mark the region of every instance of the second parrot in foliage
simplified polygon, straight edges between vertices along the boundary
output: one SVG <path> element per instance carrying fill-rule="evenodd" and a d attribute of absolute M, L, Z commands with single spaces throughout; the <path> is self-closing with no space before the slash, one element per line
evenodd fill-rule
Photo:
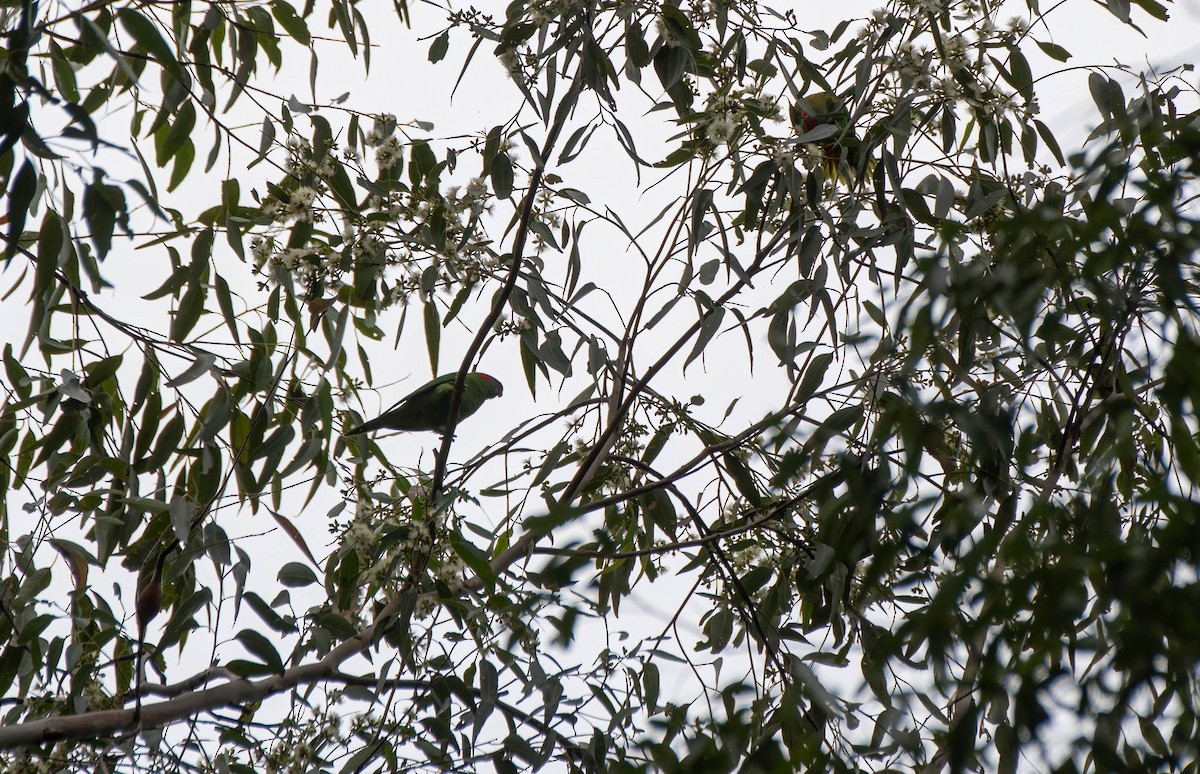
<path fill-rule="evenodd" d="M 816 92 L 792 104 L 790 111 L 792 123 L 798 135 L 802 136 L 823 126 L 830 126 L 828 133 L 812 141 L 821 149 L 822 165 L 827 179 L 836 181 L 847 182 L 856 180 L 862 153 L 861 142 L 850 125 L 850 114 L 841 100 L 829 92 Z"/>
<path fill-rule="evenodd" d="M 378 417 L 345 431 L 344 435 L 355 435 L 384 429 L 404 431 L 430 431 L 444 433 L 447 428 L 457 373 L 448 373 L 435 378 L 402 399 L 391 408 Z M 465 378 L 458 406 L 458 417 L 459 421 L 474 414 L 485 401 L 503 394 L 503 386 L 497 379 L 480 372 L 470 372 Z"/>

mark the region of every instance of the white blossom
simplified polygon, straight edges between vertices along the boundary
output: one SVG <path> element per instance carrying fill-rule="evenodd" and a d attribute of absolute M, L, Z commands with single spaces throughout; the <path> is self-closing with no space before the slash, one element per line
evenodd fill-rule
<path fill-rule="evenodd" d="M 278 220 L 282 212 L 282 206 L 280 202 L 273 198 L 269 198 L 261 205 L 261 210 L 264 215 L 273 219 Z"/>
<path fill-rule="evenodd" d="M 938 80 L 936 86 L 937 90 L 943 95 L 945 99 L 951 101 L 959 99 L 962 95 L 962 90 L 958 82 L 953 77 L 947 77 Z"/>
<path fill-rule="evenodd" d="M 720 112 L 713 116 L 708 123 L 705 130 L 707 138 L 714 143 L 721 144 L 727 142 L 733 138 L 738 128 L 738 123 L 728 112 Z"/>
<path fill-rule="evenodd" d="M 374 544 L 376 537 L 373 529 L 366 522 L 355 519 L 349 526 L 343 535 L 343 546 L 348 550 L 359 551 L 368 549 Z"/>
<path fill-rule="evenodd" d="M 310 222 L 314 221 L 313 203 L 319 193 L 313 188 L 308 186 L 301 186 L 291 192 L 289 202 L 286 209 L 288 216 L 302 222 Z"/>
<path fill-rule="evenodd" d="M 508 74 L 513 80 L 517 80 L 522 74 L 521 59 L 519 51 L 515 48 L 509 48 L 497 54 L 497 58 Z"/>
<path fill-rule="evenodd" d="M 945 48 L 945 57 L 947 61 L 953 64 L 960 64 L 965 62 L 968 49 L 968 44 L 965 38 L 961 35 L 955 34 L 947 37 L 944 44 Z"/>
<path fill-rule="evenodd" d="M 382 114 L 376 117 L 371 131 L 366 135 L 365 142 L 369 147 L 376 147 L 381 145 L 390 139 L 394 139 L 394 134 L 397 120 L 395 115 L 391 114 Z"/>
<path fill-rule="evenodd" d="M 251 241 L 251 253 L 254 265 L 257 270 L 261 270 L 270 258 L 273 251 L 273 246 L 272 242 L 260 236 L 256 236 Z"/>
<path fill-rule="evenodd" d="M 1007 30 L 1015 35 L 1024 35 L 1028 30 L 1028 22 L 1025 18 L 1018 16 L 1012 16 L 1006 23 Z"/>
<path fill-rule="evenodd" d="M 382 170 L 389 168 L 401 157 L 404 148 L 396 136 L 389 136 L 380 143 L 376 149 L 376 162 L 379 169 Z"/>

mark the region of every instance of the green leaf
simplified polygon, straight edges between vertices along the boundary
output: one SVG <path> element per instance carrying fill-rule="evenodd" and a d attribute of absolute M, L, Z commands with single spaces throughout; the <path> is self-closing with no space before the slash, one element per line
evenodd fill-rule
<path fill-rule="evenodd" d="M 164 427 L 161 433 L 156 438 L 146 437 L 146 443 L 153 442 L 155 446 L 150 456 L 138 458 L 134 466 L 138 472 L 145 472 L 161 468 L 172 455 L 179 453 L 179 444 L 183 437 L 186 427 L 186 423 L 182 415 L 174 414 Z M 139 443 L 143 436 L 139 435 Z"/>
<path fill-rule="evenodd" d="M 703 629 L 706 636 L 704 641 L 696 643 L 695 650 L 708 649 L 714 654 L 723 651 L 731 639 L 733 632 L 734 617 L 728 608 L 718 607 L 708 618 L 705 622 Z"/>
<path fill-rule="evenodd" d="M 434 300 L 430 299 L 424 303 L 424 323 L 427 348 L 431 366 L 433 376 L 438 376 L 438 363 L 440 350 L 441 322 Z"/>
<path fill-rule="evenodd" d="M 1132 0 L 1133 4 L 1136 5 L 1156 19 L 1165 22 L 1169 20 L 1169 15 L 1167 7 L 1162 3 L 1157 0 Z"/>
<path fill-rule="evenodd" d="M 275 673 L 269 666 L 255 662 L 242 659 L 232 659 L 225 666 L 228 670 L 239 678 L 247 679 L 251 679 L 264 676 Z"/>
<path fill-rule="evenodd" d="M 348 639 L 358 633 L 356 629 L 345 617 L 329 611 L 325 611 L 317 614 L 313 618 L 313 623 L 318 626 L 332 633 L 338 637 L 339 641 Z"/>
<path fill-rule="evenodd" d="M 249 606 L 271 629 L 283 633 L 290 633 L 296 630 L 295 624 L 280 615 L 257 594 L 252 591 L 246 591 L 242 598 Z"/>
<path fill-rule="evenodd" d="M 700 36 L 688 16 L 679 8 L 672 5 L 664 4 L 661 9 L 662 15 L 661 20 L 664 25 L 672 34 L 674 38 L 683 44 L 682 48 L 686 48 L 693 56 L 699 53 L 703 46 Z"/>
<path fill-rule="evenodd" d="M 674 503 L 670 495 L 664 490 L 660 488 L 655 490 L 642 500 L 642 511 L 649 519 L 652 524 L 665 531 L 672 539 L 676 539 L 679 519 Z"/>
<path fill-rule="evenodd" d="M 646 42 L 644 30 L 636 20 L 626 26 L 626 54 L 629 58 L 631 64 L 636 68 L 643 68 L 650 64 L 651 60 L 650 48 Z"/>
<path fill-rule="evenodd" d="M 83 383 L 87 389 L 92 390 L 100 389 L 116 374 L 123 360 L 123 355 L 117 354 L 88 364 L 85 368 L 86 376 Z"/>
<path fill-rule="evenodd" d="M 165 137 L 162 144 L 166 150 L 166 154 L 160 148 L 157 158 L 159 166 L 163 166 L 168 158 L 179 150 L 181 145 L 186 142 L 191 144 L 190 138 L 195 128 L 196 118 L 196 111 L 192 101 L 188 100 L 183 102 L 176 112 L 175 119 L 166 130 Z"/>
<path fill-rule="evenodd" d="M 767 336 L 769 346 L 779 359 L 780 363 L 789 367 L 793 365 L 799 353 L 796 346 L 796 328 L 794 319 L 790 311 L 783 310 L 773 315 L 768 327 Z"/>
<path fill-rule="evenodd" d="M 1035 41 L 1041 50 L 1048 56 L 1060 62 L 1066 62 L 1072 56 L 1068 50 L 1061 46 L 1051 42 Z"/>
<path fill-rule="evenodd" d="M 176 388 L 184 385 L 210 372 L 216 361 L 216 356 L 211 353 L 201 351 L 196 354 L 193 363 L 182 373 L 166 382 L 166 386 Z"/>
<path fill-rule="evenodd" d="M 690 228 L 688 242 L 690 250 L 694 253 L 698 248 L 703 235 L 701 228 L 705 214 L 712 205 L 714 193 L 711 189 L 700 189 L 694 194 L 692 202 Z"/>
<path fill-rule="evenodd" d="M 26 159 L 13 181 L 8 194 L 8 217 L 9 229 L 5 255 L 6 259 L 10 259 L 17 251 L 31 203 L 37 188 L 37 173 L 31 161 Z"/>
<path fill-rule="evenodd" d="M 1130 0 L 1105 0 L 1105 4 L 1109 11 L 1122 22 L 1127 24 L 1130 23 L 1130 15 L 1131 11 Z"/>
<path fill-rule="evenodd" d="M 719 330 L 726 310 L 722 307 L 715 307 L 708 314 L 702 324 L 694 345 L 683 367 L 686 371 L 687 366 L 701 354 Z"/>
<path fill-rule="evenodd" d="M 212 590 L 205 587 L 197 590 L 181 603 L 177 601 L 175 608 L 170 620 L 166 626 L 159 642 L 159 648 L 169 647 L 177 642 L 188 633 L 195 631 L 196 623 L 193 617 L 199 610 L 212 602 Z"/>
<path fill-rule="evenodd" d="M 189 281 L 183 296 L 174 312 L 170 327 L 170 338 L 174 341 L 183 343 L 202 315 L 206 311 L 205 304 L 208 293 L 207 284 L 197 278 Z"/>
<path fill-rule="evenodd" d="M 498 678 L 498 673 L 487 654 L 482 654 L 479 663 L 479 705 L 475 713 L 472 735 L 473 740 L 477 740 L 483 728 L 486 721 L 496 706 L 499 697 Z"/>
<path fill-rule="evenodd" d="M 494 587 L 496 576 L 490 565 L 489 556 L 467 540 L 458 531 L 450 534 L 450 542 L 456 555 L 473 571 L 477 578 L 489 587 Z"/>
<path fill-rule="evenodd" d="M 572 363 L 563 350 L 561 334 L 557 329 L 546 332 L 545 338 L 539 349 L 540 360 L 564 376 L 570 376 L 572 369 Z"/>
<path fill-rule="evenodd" d="M 119 218 L 124 219 L 124 198 L 120 190 L 97 179 L 85 187 L 83 198 L 84 218 L 90 230 L 92 240 L 96 248 L 98 257 L 103 260 L 111 249 L 113 235 Z"/>
<path fill-rule="evenodd" d="M 6 377 L 8 381 L 5 386 L 16 391 L 23 400 L 28 397 L 31 379 L 25 368 L 13 354 L 12 343 L 5 343 L 3 351 L 3 360 Z"/>
<path fill-rule="evenodd" d="M 1058 163 L 1065 166 L 1066 161 L 1061 149 L 1055 137 L 1049 128 L 1040 120 L 1034 119 L 1033 123 L 1036 128 L 1039 135 Z"/>
<path fill-rule="evenodd" d="M 294 39 L 302 45 L 307 46 L 312 42 L 310 32 L 304 19 L 297 15 L 295 9 L 289 4 L 280 0 L 274 0 L 271 4 L 271 10 L 273 15 L 283 29 Z"/>
<path fill-rule="evenodd" d="M 1028 97 L 1032 96 L 1032 90 L 1033 78 L 1031 69 L 1026 58 L 1019 48 L 1013 46 L 1010 50 L 1010 57 L 1009 64 L 1012 76 L 1012 84 L 1023 96 Z"/>
<path fill-rule="evenodd" d="M 1089 88 L 1095 103 L 1104 117 L 1109 118 L 1122 116 L 1124 112 L 1125 102 L 1120 85 L 1115 81 L 1097 72 L 1092 72 L 1088 79 Z"/>
<path fill-rule="evenodd" d="M 859 405 L 850 405 L 835 411 L 826 418 L 811 435 L 806 445 L 809 450 L 818 451 L 828 439 L 845 432 L 861 419 L 863 414 L 863 407 Z"/>
<path fill-rule="evenodd" d="M 736 452 L 731 451 L 724 454 L 723 459 L 727 469 L 737 489 L 750 504 L 756 507 L 762 505 L 762 498 L 749 468 L 738 456 Z"/>
<path fill-rule="evenodd" d="M 226 323 L 228 329 L 235 342 L 240 342 L 240 335 L 237 325 L 237 319 L 233 304 L 232 293 L 228 284 L 223 276 L 216 274 L 214 278 L 214 284 L 219 308 Z"/>
<path fill-rule="evenodd" d="M 175 160 L 168 186 L 168 192 L 174 191 L 184 180 L 189 172 L 195 156 L 195 147 L 191 139 L 184 139 L 175 154 Z"/>
<path fill-rule="evenodd" d="M 822 353 L 813 357 L 805 371 L 800 383 L 795 392 L 795 401 L 799 403 L 808 400 L 816 391 L 826 378 L 828 369 L 834 357 L 832 353 Z"/>
<path fill-rule="evenodd" d="M 226 231 L 226 241 L 238 257 L 245 260 L 243 241 L 243 230 L 236 215 L 240 198 L 240 186 L 239 181 L 235 178 L 226 180 L 222 184 L 222 204 L 224 211 L 224 223 Z"/>
<path fill-rule="evenodd" d="M 333 142 L 331 124 L 322 116 L 313 113 L 309 118 L 314 128 L 312 143 L 312 163 L 319 165 L 329 154 Z"/>
<path fill-rule="evenodd" d="M 497 197 L 507 200 L 512 194 L 514 182 L 514 173 L 511 160 L 506 152 L 500 152 L 493 158 L 490 166 L 492 185 Z"/>
<path fill-rule="evenodd" d="M 35 281 L 35 288 L 39 294 L 45 293 L 55 280 L 53 275 L 63 261 L 64 249 L 69 249 L 66 239 L 65 226 L 60 216 L 54 210 L 48 210 L 42 221 L 37 244 L 37 269 Z"/>
<path fill-rule="evenodd" d="M 539 363 L 536 352 L 531 346 L 527 345 L 525 339 L 523 335 L 520 349 L 522 366 L 526 379 L 528 388 L 532 397 L 536 398 L 537 371 L 537 367 Z"/>
<path fill-rule="evenodd" d="M 282 674 L 284 670 L 283 662 L 277 651 L 268 638 L 259 632 L 251 629 L 244 629 L 236 635 L 236 639 L 253 655 L 261 659 L 268 668 L 275 674 Z"/>
<path fill-rule="evenodd" d="M 162 37 L 154 23 L 140 12 L 128 7 L 122 7 L 117 12 L 117 16 L 123 26 L 137 44 L 180 83 L 186 83 L 188 79 L 177 59 L 175 53 Z"/>
<path fill-rule="evenodd" d="M 260 141 L 258 154 L 254 160 L 249 163 L 248 168 L 252 168 L 263 160 L 274 146 L 276 134 L 275 125 L 269 114 L 264 116 L 260 137 Z"/>
<path fill-rule="evenodd" d="M 318 582 L 317 576 L 309 566 L 298 562 L 288 562 L 279 570 L 278 579 L 281 584 L 290 588 L 306 587 Z"/>
<path fill-rule="evenodd" d="M 416 187 L 424 182 L 432 187 L 435 182 L 432 178 L 437 167 L 437 159 L 428 141 L 419 140 L 412 143 L 410 153 L 409 180 Z"/>
<path fill-rule="evenodd" d="M 646 710 L 652 715 L 656 713 L 658 708 L 658 699 L 660 692 L 660 675 L 658 667 L 652 662 L 649 661 L 643 665 L 642 674 L 642 679 Z"/>
<path fill-rule="evenodd" d="M 78 103 L 80 98 L 74 69 L 66 54 L 56 41 L 51 41 L 49 58 L 54 72 L 55 86 L 60 95 L 70 103 Z"/>
<path fill-rule="evenodd" d="M 432 63 L 436 63 L 442 60 L 448 51 L 449 43 L 449 35 L 448 31 L 444 31 L 436 37 L 430 47 L 428 54 L 428 60 Z"/>

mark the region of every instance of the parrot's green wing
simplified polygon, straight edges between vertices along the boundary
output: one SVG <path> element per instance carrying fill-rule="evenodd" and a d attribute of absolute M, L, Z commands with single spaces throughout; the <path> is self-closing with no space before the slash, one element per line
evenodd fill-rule
<path fill-rule="evenodd" d="M 344 435 L 355 435 L 382 429 L 405 431 L 427 431 L 444 432 L 448 423 L 453 394 L 453 386 L 457 376 L 456 371 L 433 379 L 399 401 L 378 417 L 345 431 Z M 476 412 L 485 400 L 502 394 L 502 387 L 498 381 L 488 375 L 472 372 L 465 377 L 458 413 L 460 420 Z"/>
<path fill-rule="evenodd" d="M 344 435 L 356 435 L 383 429 L 414 431 L 439 429 L 445 422 L 445 415 L 448 411 L 448 400 L 457 374 L 451 373 L 433 379 L 398 401 L 376 418 L 344 431 Z M 446 404 L 439 415 L 436 410 L 439 403 Z"/>
<path fill-rule="evenodd" d="M 439 393 L 444 392 L 448 395 L 453 386 L 457 373 L 453 372 L 434 378 L 399 400 L 384 412 L 384 416 L 406 404 L 416 404 L 425 405 L 430 398 L 436 400 Z"/>

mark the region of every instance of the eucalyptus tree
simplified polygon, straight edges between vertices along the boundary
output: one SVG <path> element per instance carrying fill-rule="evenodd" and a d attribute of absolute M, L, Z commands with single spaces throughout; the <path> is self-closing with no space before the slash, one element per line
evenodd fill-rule
<path fill-rule="evenodd" d="M 109 2 L 59 6 L 23 0 L 0 9 L 6 47 L 0 75 L 0 172 L 6 181 L 5 330 L 0 475 L 4 488 L 0 745 L 12 770 L 657 770 L 1015 770 L 1021 760 L 1065 771 L 1195 770 L 1200 557 L 1195 184 L 1200 137 L 1191 67 L 1147 72 L 1072 62 L 1055 29 L 1115 19 L 1132 39 L 1168 19 L 1159 0 L 1055 5 L 964 0 L 887 0 L 867 17 L 815 22 L 772 3 L 516 0 L 505 8 L 329 2 Z M 342 434 L 437 373 L 449 373 L 445 424 L 421 436 Z M 458 407 L 476 368 L 509 386 L 461 428 Z M 1091 95 L 1067 120 L 1041 117 L 1038 93 Z M 348 60 L 366 76 L 345 94 Z"/>

